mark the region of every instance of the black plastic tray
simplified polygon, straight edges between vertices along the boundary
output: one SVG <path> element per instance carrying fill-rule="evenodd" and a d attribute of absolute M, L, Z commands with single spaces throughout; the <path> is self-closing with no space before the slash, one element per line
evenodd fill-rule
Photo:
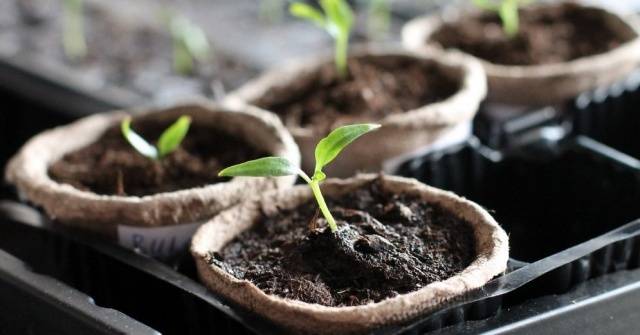
<path fill-rule="evenodd" d="M 637 109 L 640 104 L 640 70 L 636 70 L 625 80 L 614 85 L 582 94 L 567 106 L 569 118 L 573 125 L 573 134 L 586 135 L 632 156 L 640 159 L 640 141 L 636 140 L 637 135 L 640 131 L 640 114 Z"/>
<path fill-rule="evenodd" d="M 561 141 L 547 141 L 542 139 L 511 151 L 499 152 L 483 146 L 476 140 L 407 162 L 400 169 L 401 174 L 417 178 L 431 185 L 450 190 L 467 197 L 488 208 L 509 234 L 512 258 L 519 268 L 493 281 L 449 307 L 407 328 L 421 333 L 465 320 L 478 319 L 477 312 L 494 313 L 511 308 L 536 297 L 565 293 L 590 279 L 614 272 L 638 268 L 640 255 L 640 221 L 628 222 L 640 216 L 640 209 L 635 205 L 640 199 L 640 162 L 586 137 L 578 137 Z"/>
<path fill-rule="evenodd" d="M 487 284 L 481 289 L 449 302 L 438 312 L 419 319 L 407 326 L 379 329 L 378 334 L 424 333 L 452 326 L 470 325 L 480 319 L 489 322 L 510 310 L 541 297 L 567 294 L 590 279 L 610 273 L 638 268 L 640 260 L 640 221 L 624 224 L 640 216 L 636 205 L 640 199 L 640 175 L 637 161 L 587 138 L 580 138 L 558 142 L 539 141 L 510 152 L 499 152 L 483 147 L 475 139 L 466 144 L 428 155 L 404 165 L 402 172 L 436 186 L 453 190 L 489 208 L 510 234 L 514 259 L 510 261 L 509 272 Z M 79 232 L 67 231 L 44 220 L 38 212 L 25 205 L 5 202 L 0 229 L 0 247 L 31 265 L 39 272 L 53 277 L 93 297 L 99 305 L 116 309 L 165 334 L 240 333 L 276 334 L 283 333 L 278 327 L 212 294 L 198 283 L 192 259 L 187 254 L 174 264 L 165 264 Z M 540 209 L 547 208 L 553 215 L 545 217 L 515 214 L 526 207 Z M 545 195 L 551 198 L 546 207 L 536 207 L 535 199 Z M 552 228 L 557 228 L 562 237 L 555 239 L 543 232 Z M 535 225 L 525 234 L 517 229 L 524 225 Z"/>
<path fill-rule="evenodd" d="M 0 249 L 0 317 L 0 334 L 131 334 L 159 334 L 156 331 L 146 326 L 116 310 L 103 308 L 96 305 L 90 297 L 50 277 L 41 275 L 32 271 L 25 263 Z"/>

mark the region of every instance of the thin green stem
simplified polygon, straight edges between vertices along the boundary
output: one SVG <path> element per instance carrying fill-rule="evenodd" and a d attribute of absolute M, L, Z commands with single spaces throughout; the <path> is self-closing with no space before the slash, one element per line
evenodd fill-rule
<path fill-rule="evenodd" d="M 188 75 L 193 73 L 194 68 L 194 64 L 191 56 L 186 48 L 180 40 L 174 38 L 173 47 L 173 58 L 174 70 L 179 74 L 184 75 Z"/>
<path fill-rule="evenodd" d="M 336 66 L 338 73 L 341 78 L 346 78 L 348 73 L 348 66 L 347 62 L 349 38 L 347 34 L 342 34 L 336 37 L 335 60 Z"/>
<path fill-rule="evenodd" d="M 67 57 L 73 60 L 83 59 L 87 53 L 87 48 L 84 30 L 83 4 L 83 0 L 64 0 L 63 5 L 63 45 L 64 51 Z"/>
<path fill-rule="evenodd" d="M 323 196 L 320 189 L 319 182 L 316 180 L 311 180 L 309 184 L 318 203 L 320 209 L 323 215 L 326 219 L 328 223 L 330 230 L 335 233 L 337 230 L 337 225 L 335 220 L 329 210 L 327 206 Z"/>
<path fill-rule="evenodd" d="M 505 33 L 508 37 L 512 38 L 517 35 L 519 28 L 519 23 L 518 0 L 503 0 L 498 13 L 501 19 L 503 25 L 503 29 Z"/>

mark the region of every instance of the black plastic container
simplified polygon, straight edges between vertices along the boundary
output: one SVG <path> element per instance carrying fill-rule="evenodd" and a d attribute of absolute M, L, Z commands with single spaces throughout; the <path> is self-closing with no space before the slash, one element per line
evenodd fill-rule
<path fill-rule="evenodd" d="M 158 334 L 158 332 L 115 310 L 103 308 L 96 305 L 90 297 L 54 279 L 34 272 L 20 260 L 0 249 L 0 313 L 0 334 L 127 334 L 131 333 L 140 334 Z"/>
<path fill-rule="evenodd" d="M 563 135 L 569 130 L 571 125 L 566 120 L 563 113 L 563 109 L 557 106 L 535 107 L 530 107 L 510 105 L 484 103 L 480 108 L 473 122 L 473 133 L 484 145 L 497 150 L 501 150 L 520 146 L 541 137 L 541 133 L 551 128 L 555 129 Z"/>
<path fill-rule="evenodd" d="M 467 318 L 468 312 L 496 305 L 494 313 L 501 309 L 500 315 L 535 298 L 566 293 L 591 279 L 615 272 L 639 267 L 640 251 L 640 221 L 629 222 L 640 216 L 640 209 L 636 205 L 640 198 L 640 162 L 586 137 L 579 137 L 560 141 L 548 141 L 541 139 L 510 151 L 501 152 L 482 146 L 476 138 L 467 143 L 404 163 L 399 172 L 404 175 L 417 178 L 430 185 L 454 191 L 488 208 L 509 234 L 512 260 L 517 269 L 489 283 L 479 291 L 468 295 L 451 306 L 405 329 L 417 333 L 439 329 L 445 325 L 459 323 L 459 319 L 473 320 L 478 318 L 472 314 Z M 498 328 L 505 324 L 493 322 L 493 327 Z M 459 326 L 458 331 L 471 328 Z"/>
<path fill-rule="evenodd" d="M 567 108 L 570 120 L 573 124 L 573 133 L 580 135 L 586 135 L 634 157 L 640 158 L 640 141 L 635 138 L 640 131 L 640 114 L 638 110 L 640 106 L 640 69 L 631 74 L 626 80 L 611 86 L 585 93 L 569 104 Z"/>
<path fill-rule="evenodd" d="M 486 207 L 510 235 L 512 257 L 525 262 L 535 261 L 599 235 L 640 217 L 640 208 L 636 204 L 640 203 L 640 162 L 584 136 L 558 142 L 541 140 L 511 151 L 499 152 L 483 146 L 476 140 L 405 163 L 400 169 L 399 174 L 419 179 L 430 185 L 449 190 L 466 197 Z"/>
<path fill-rule="evenodd" d="M 539 141 L 513 151 L 501 153 L 484 147 L 475 139 L 464 145 L 433 153 L 404 165 L 402 169 L 403 174 L 416 177 L 433 185 L 453 190 L 489 208 L 510 234 L 514 260 L 510 261 L 509 272 L 477 290 L 448 303 L 438 312 L 418 319 L 408 326 L 379 329 L 380 334 L 422 333 L 454 326 L 462 333 L 480 320 L 486 325 L 492 325 L 491 320 L 552 295 L 561 300 L 590 279 L 610 273 L 638 268 L 640 256 L 640 222 L 626 223 L 639 216 L 640 209 L 635 209 L 639 199 L 640 179 L 635 160 L 586 138 L 579 138 L 558 143 Z M 212 294 L 198 283 L 193 261 L 187 254 L 175 264 L 165 264 L 79 232 L 70 232 L 50 224 L 30 207 L 10 202 L 0 207 L 0 248 L 13 254 L 32 266 L 37 272 L 49 275 L 93 297 L 98 305 L 115 309 L 164 334 L 239 333 L 277 334 L 284 333 L 278 327 Z M 519 313 L 511 321 L 527 319 L 535 329 L 534 315 Z M 544 306 L 554 306 L 559 301 L 553 300 Z M 496 329 L 505 324 L 493 322 Z M 550 229 L 555 229 L 555 235 L 549 235 Z"/>

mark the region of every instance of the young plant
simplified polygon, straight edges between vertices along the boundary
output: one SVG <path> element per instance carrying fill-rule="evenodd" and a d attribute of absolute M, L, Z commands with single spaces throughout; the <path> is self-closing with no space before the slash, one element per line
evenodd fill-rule
<path fill-rule="evenodd" d="M 282 19 L 284 14 L 283 15 L 286 0 L 260 0 L 259 17 L 260 20 L 269 24 L 279 23 Z"/>
<path fill-rule="evenodd" d="M 147 157 L 155 160 L 159 160 L 176 150 L 183 140 L 188 132 L 191 122 L 191 118 L 188 116 L 182 116 L 171 125 L 162 133 L 155 146 L 151 144 L 131 129 L 131 117 L 126 117 L 121 123 L 121 131 L 124 137 L 128 142 L 135 149 L 141 154 Z"/>
<path fill-rule="evenodd" d="M 326 220 L 331 231 L 336 233 L 337 229 L 336 222 L 328 208 L 320 189 L 320 184 L 326 177 L 322 169 L 334 160 L 344 148 L 359 137 L 380 127 L 379 125 L 373 124 L 357 124 L 340 127 L 336 129 L 318 143 L 315 149 L 315 169 L 311 178 L 306 173 L 286 159 L 279 157 L 266 157 L 246 162 L 226 168 L 219 173 L 219 176 L 246 176 L 257 177 L 276 176 L 299 175 L 309 185 L 321 211 Z"/>
<path fill-rule="evenodd" d="M 484 10 L 497 12 L 502 22 L 504 32 L 509 37 L 513 37 L 518 33 L 519 27 L 519 7 L 530 3 L 534 0 L 498 0 L 497 2 L 492 0 L 471 0 L 478 7 Z"/>
<path fill-rule="evenodd" d="M 326 30 L 333 38 L 335 42 L 335 62 L 338 73 L 342 78 L 346 77 L 348 72 L 347 62 L 349 39 L 350 34 L 353 23 L 353 13 L 348 3 L 344 0 L 320 0 L 320 5 L 324 13 L 309 5 L 299 2 L 295 2 L 290 5 L 290 13 L 295 16 L 309 21 Z"/>
<path fill-rule="evenodd" d="M 62 26 L 63 24 L 62 39 L 63 49 L 67 58 L 71 60 L 80 60 L 85 58 L 87 53 L 87 47 L 84 27 L 83 4 L 83 0 L 63 0 L 62 5 Z"/>
<path fill-rule="evenodd" d="M 173 47 L 173 67 L 176 72 L 183 75 L 188 75 L 194 72 L 196 61 L 205 62 L 212 52 L 206 35 L 202 29 L 194 23 L 182 15 L 178 15 L 166 12 L 164 16 L 172 39 Z"/>
<path fill-rule="evenodd" d="M 391 25 L 391 7 L 390 0 L 368 0 L 369 3 L 367 17 L 367 31 L 369 36 L 373 39 L 379 39 L 389 33 Z"/>

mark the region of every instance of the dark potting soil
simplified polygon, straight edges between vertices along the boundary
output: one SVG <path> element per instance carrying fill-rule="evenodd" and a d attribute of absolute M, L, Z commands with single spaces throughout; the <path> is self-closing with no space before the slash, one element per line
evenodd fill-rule
<path fill-rule="evenodd" d="M 323 134 L 340 125 L 379 120 L 389 115 L 403 113 L 431 103 L 443 100 L 454 94 L 460 86 L 459 81 L 432 63 L 419 61 L 411 58 L 389 56 L 387 57 L 365 57 L 349 59 L 349 76 L 344 79 L 340 78 L 332 62 L 325 65 L 316 73 L 310 85 L 294 95 L 290 94 L 297 88 L 287 88 L 285 92 L 274 90 L 262 100 L 257 102 L 258 106 L 277 113 L 288 127 L 312 127 Z"/>
<path fill-rule="evenodd" d="M 496 64 L 513 65 L 530 65 L 559 63 L 606 52 L 615 48 L 631 39 L 620 35 L 601 11 L 569 3 L 553 5 L 534 6 L 520 10 L 520 30 L 512 39 L 503 32 L 501 21 L 496 13 L 485 11 L 478 15 L 465 16 L 462 20 L 444 25 L 432 35 L 430 39 L 446 48 L 455 48 Z"/>
<path fill-rule="evenodd" d="M 237 87 L 253 76 L 255 71 L 218 52 L 213 45 L 209 60 L 197 63 L 192 74 L 180 74 L 173 69 L 173 47 L 168 28 L 163 26 L 155 18 L 160 12 L 157 7 L 143 11 L 146 17 L 136 17 L 126 11 L 110 8 L 108 3 L 101 4 L 85 1 L 84 21 L 88 55 L 83 60 L 70 60 L 62 50 L 62 18 L 61 1 L 41 0 L 7 0 L 0 3 L 0 50 L 5 50 L 12 57 L 23 57 L 70 73 L 75 81 L 90 87 L 113 86 L 129 90 L 139 95 L 161 99 L 176 96 L 210 95 Z M 144 5 L 130 3 L 134 7 Z"/>
<path fill-rule="evenodd" d="M 316 202 L 310 202 L 293 209 L 281 211 L 278 215 L 265 218 L 252 229 L 241 234 L 218 253 L 212 253 L 211 261 L 237 278 L 251 281 L 266 293 L 297 300 L 329 306 L 348 306 L 361 305 L 417 290 L 430 283 L 446 279 L 462 271 L 474 260 L 476 248 L 473 231 L 469 224 L 443 209 L 410 196 L 385 193 L 378 179 L 338 199 L 329 198 L 328 203 L 338 223 L 339 231 L 335 234 L 325 227 L 326 221 L 318 215 Z"/>
<path fill-rule="evenodd" d="M 99 194 L 143 196 L 204 186 L 229 179 L 217 177 L 218 172 L 225 167 L 266 155 L 240 139 L 218 130 L 192 124 L 188 134 L 177 150 L 160 160 L 153 160 L 138 153 L 123 137 L 119 127 L 112 127 L 97 141 L 81 149 L 66 155 L 50 167 L 49 174 L 57 182 L 69 184 L 79 189 L 91 191 Z M 133 129 L 147 139 L 154 143 L 168 124 L 147 120 L 138 122 L 134 121 Z"/>

